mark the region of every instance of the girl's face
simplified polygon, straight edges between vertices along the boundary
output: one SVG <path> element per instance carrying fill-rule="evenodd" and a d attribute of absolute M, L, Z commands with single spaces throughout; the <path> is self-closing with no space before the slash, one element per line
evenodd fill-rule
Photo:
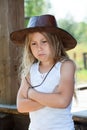
<path fill-rule="evenodd" d="M 53 60 L 52 55 L 52 54 L 51 50 L 50 45 L 45 37 L 45 36 L 38 32 L 33 33 L 29 34 L 29 43 L 31 51 L 35 58 L 42 62 L 51 61 Z"/>

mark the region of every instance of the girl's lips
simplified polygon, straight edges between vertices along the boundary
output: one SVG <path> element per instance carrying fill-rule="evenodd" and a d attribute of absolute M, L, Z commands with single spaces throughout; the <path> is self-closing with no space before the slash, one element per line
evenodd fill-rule
<path fill-rule="evenodd" d="M 45 56 L 45 54 L 38 54 L 39 59 L 40 58 Z"/>
<path fill-rule="evenodd" d="M 46 54 L 40 54 L 37 56 L 44 56 Z"/>
<path fill-rule="evenodd" d="M 38 56 L 44 56 L 46 54 L 38 54 Z"/>

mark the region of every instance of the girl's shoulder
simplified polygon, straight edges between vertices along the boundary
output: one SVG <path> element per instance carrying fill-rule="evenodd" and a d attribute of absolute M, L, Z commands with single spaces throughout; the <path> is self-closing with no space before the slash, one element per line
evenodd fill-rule
<path fill-rule="evenodd" d="M 64 59 L 60 62 L 63 64 L 65 64 L 69 63 L 75 65 L 75 62 L 71 59 Z"/>
<path fill-rule="evenodd" d="M 75 62 L 71 59 L 64 59 L 62 60 L 57 62 L 56 65 L 57 66 L 65 64 L 71 64 L 75 65 Z"/>
<path fill-rule="evenodd" d="M 68 62 L 75 62 L 71 59 L 67 58 L 65 59 L 63 59 L 59 62 L 63 63 Z"/>
<path fill-rule="evenodd" d="M 76 65 L 74 61 L 71 59 L 65 59 L 61 61 L 61 68 L 62 68 L 66 67 L 68 70 L 68 67 L 72 67 L 70 68 L 76 69 Z"/>

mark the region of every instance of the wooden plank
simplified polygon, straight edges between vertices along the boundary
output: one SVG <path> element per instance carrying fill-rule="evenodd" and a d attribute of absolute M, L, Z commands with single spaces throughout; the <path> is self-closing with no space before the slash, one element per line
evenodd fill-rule
<path fill-rule="evenodd" d="M 17 110 L 16 105 L 7 105 L 3 104 L 5 105 L 1 104 L 0 105 L 0 113 L 7 113 L 11 114 L 9 113 L 14 114 L 19 114 L 19 112 Z"/>
<path fill-rule="evenodd" d="M 10 32 L 24 27 L 24 0 L 16 1 L 8 0 L 1 0 L 0 3 L 0 104 L 15 104 L 16 102 L 16 97 L 19 86 L 18 73 L 19 61 L 19 57 L 21 53 L 22 49 L 22 48 L 17 46 L 13 44 L 11 44 L 10 38 L 9 36 Z M 4 16 L 3 14 L 4 12 Z"/>
<path fill-rule="evenodd" d="M 73 114 L 73 118 L 75 122 L 83 123 L 87 123 L 87 110 L 83 110 L 85 111 L 74 112 Z"/>
<path fill-rule="evenodd" d="M 28 115 L 30 114 L 28 113 L 19 113 L 17 110 L 17 109 L 16 105 L 12 105 L 4 104 L 5 105 L 1 104 L 0 105 L 0 113 L 15 114 Z"/>

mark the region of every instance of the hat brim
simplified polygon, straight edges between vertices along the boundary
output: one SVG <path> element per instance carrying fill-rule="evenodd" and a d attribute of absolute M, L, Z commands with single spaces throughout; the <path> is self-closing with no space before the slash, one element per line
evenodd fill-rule
<path fill-rule="evenodd" d="M 75 48 L 75 47 L 77 43 L 76 39 L 69 33 L 66 31 L 60 28 L 56 27 L 55 28 L 53 27 L 35 27 L 33 28 L 27 28 L 12 32 L 10 35 L 10 39 L 16 44 L 24 44 L 25 40 L 26 37 L 28 33 L 37 32 L 47 32 L 52 33 L 59 34 L 63 43 L 65 50 L 69 50 Z"/>

